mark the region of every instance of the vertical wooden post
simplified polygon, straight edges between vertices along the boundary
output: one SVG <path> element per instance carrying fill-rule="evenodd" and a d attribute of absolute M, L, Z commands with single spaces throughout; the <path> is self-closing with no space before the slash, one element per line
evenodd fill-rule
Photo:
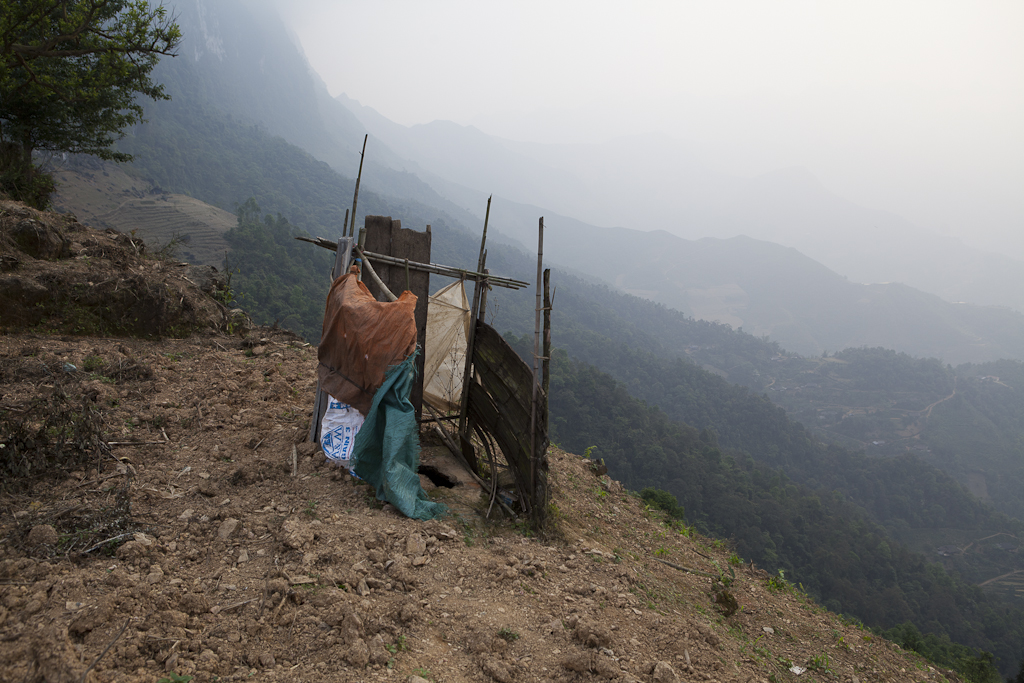
<path fill-rule="evenodd" d="M 358 196 L 361 180 L 361 176 L 365 154 L 366 143 L 368 138 L 368 134 L 364 134 L 364 141 L 360 155 L 360 162 L 359 169 L 355 186 L 353 203 L 351 213 L 351 221 L 350 228 L 347 233 L 348 236 L 355 236 L 355 230 L 356 212 Z"/>
<path fill-rule="evenodd" d="M 483 286 L 478 320 L 486 322 L 485 318 L 488 292 L 490 288 L 486 278 L 480 281 Z M 483 268 L 480 272 L 485 275 L 489 274 L 489 269 Z M 484 257 L 484 262 L 486 262 L 486 251 Z"/>
<path fill-rule="evenodd" d="M 309 434 L 309 440 L 314 443 L 318 443 L 321 423 L 329 402 L 328 395 L 321 388 L 318 380 L 316 393 Z M 336 279 L 347 272 L 351 261 L 353 242 L 352 238 L 343 236 L 338 240 L 335 263 L 331 272 L 331 284 Z M 344 225 L 342 230 L 343 234 L 346 229 Z"/>
<path fill-rule="evenodd" d="M 543 366 L 542 377 L 543 375 L 542 388 L 546 397 L 550 400 L 549 390 L 550 378 L 551 344 L 551 317 L 552 303 L 550 285 L 550 269 L 545 269 L 543 277 L 544 299 L 542 354 Z"/>
<path fill-rule="evenodd" d="M 351 260 L 352 246 L 351 238 L 347 240 L 348 247 L 344 250 L 348 253 L 343 255 L 342 241 L 346 241 L 345 233 L 347 229 L 349 210 L 346 208 L 345 223 L 343 224 L 342 237 L 338 242 L 338 247 L 336 253 L 336 259 L 334 267 L 331 274 L 331 283 L 339 277 L 347 273 L 348 267 L 347 263 Z"/>
<path fill-rule="evenodd" d="M 530 494 L 532 499 L 536 496 L 537 486 L 537 447 L 538 393 L 540 378 L 539 368 L 541 323 L 542 314 L 543 242 L 544 220 L 542 216 L 539 220 L 538 241 L 537 285 L 535 313 L 535 335 L 533 357 L 533 395 L 531 405 L 531 421 L 530 434 L 531 451 L 530 458 L 531 483 Z M 533 517 L 538 520 L 542 511 L 533 510 Z M 531 500 L 531 504 L 536 501 Z"/>
<path fill-rule="evenodd" d="M 411 262 L 430 263 L 432 234 L 430 228 L 423 232 L 401 227 L 401 221 L 385 216 L 366 216 L 364 229 L 360 231 L 362 241 L 360 245 L 365 251 L 391 256 Z M 397 293 L 408 289 L 418 297 L 414 313 L 417 329 L 417 340 L 421 348 L 425 343 L 427 312 L 429 297 L 429 272 L 407 269 L 399 265 L 376 263 L 374 267 L 383 284 L 393 292 Z M 417 420 L 422 414 L 422 405 L 424 354 L 420 353 L 416 361 L 417 378 L 413 385 L 410 399 L 415 409 Z M 378 300 L 382 300 L 382 293 L 374 282 L 363 280 L 369 290 Z"/>
<path fill-rule="evenodd" d="M 474 449 L 472 445 L 468 431 L 468 403 L 474 345 L 476 322 L 479 315 L 482 292 L 482 283 L 478 281 L 475 286 L 470 318 L 471 323 L 467 340 L 467 346 L 460 403 L 459 435 L 464 457 L 471 466 L 475 473 L 479 473 Z M 485 220 L 478 261 L 478 272 L 482 272 L 486 257 L 486 240 L 492 196 L 489 196 L 485 215 Z"/>

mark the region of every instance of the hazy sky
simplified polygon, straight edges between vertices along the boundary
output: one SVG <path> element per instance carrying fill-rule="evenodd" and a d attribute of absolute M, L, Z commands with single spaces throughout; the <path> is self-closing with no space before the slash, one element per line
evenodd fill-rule
<path fill-rule="evenodd" d="M 276 3 L 332 94 L 343 92 L 405 126 L 444 118 L 511 139 L 550 142 L 599 142 L 619 135 L 661 131 L 697 147 L 723 169 L 745 175 L 796 165 L 808 167 L 829 189 L 864 205 L 893 210 L 923 226 L 1024 258 L 1024 2 L 941 1 L 829 2 L 560 2 L 556 0 L 504 2 L 281 0 Z"/>

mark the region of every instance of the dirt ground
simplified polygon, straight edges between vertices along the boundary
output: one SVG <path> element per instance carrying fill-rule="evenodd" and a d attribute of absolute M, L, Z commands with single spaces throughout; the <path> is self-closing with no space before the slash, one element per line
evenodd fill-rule
<path fill-rule="evenodd" d="M 920 681 L 959 680 L 824 610 L 791 585 L 734 557 L 726 543 L 702 537 L 648 507 L 586 459 L 551 448 L 549 526 L 537 535 L 515 519 L 485 519 L 486 501 L 471 483 L 438 487 L 422 476 L 430 496 L 449 505 L 452 515 L 429 522 L 411 520 L 375 500 L 369 488 L 338 470 L 306 439 L 315 387 L 316 350 L 284 330 L 231 328 L 212 314 L 198 317 L 187 337 L 70 336 L 50 319 L 40 320 L 0 335 L 0 461 L 4 464 L 0 516 L 0 680 L 5 681 L 309 681 L 743 681 Z M 81 226 L 72 235 L 65 270 L 122 269 L 172 279 L 174 269 L 141 253 L 116 263 L 94 253 L 83 263 L 81 244 L 103 237 Z M 18 253 L 0 234 L 0 256 L 23 281 L 60 263 Z M 424 461 L 445 460 L 425 429 Z M 205 296 L 188 281 L 190 296 Z"/>

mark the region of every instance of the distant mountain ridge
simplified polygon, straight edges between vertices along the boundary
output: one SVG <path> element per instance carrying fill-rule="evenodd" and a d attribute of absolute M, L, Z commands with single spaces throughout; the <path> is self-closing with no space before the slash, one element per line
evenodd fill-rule
<path fill-rule="evenodd" d="M 541 206 L 598 226 L 622 226 L 644 231 L 659 228 L 688 239 L 744 235 L 793 247 L 858 283 L 901 282 L 953 301 L 1007 306 L 1024 312 L 1024 260 L 970 248 L 957 240 L 932 233 L 888 212 L 863 207 L 829 192 L 806 168 L 779 169 L 753 178 L 732 177 L 676 139 L 656 134 L 629 136 L 594 145 L 571 144 L 561 145 L 515 142 L 489 136 L 475 128 L 442 121 L 407 127 L 389 121 L 377 112 L 342 94 L 337 98 L 373 133 L 399 154 L 413 160 L 427 171 L 421 177 L 443 196 L 460 202 L 458 184 L 484 193 L 497 189 L 509 200 Z"/>

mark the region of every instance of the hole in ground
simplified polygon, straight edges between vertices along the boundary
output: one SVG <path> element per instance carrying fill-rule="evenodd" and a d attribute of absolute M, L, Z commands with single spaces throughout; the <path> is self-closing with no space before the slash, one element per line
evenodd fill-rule
<path fill-rule="evenodd" d="M 447 488 L 453 488 L 461 484 L 459 481 L 443 473 L 436 467 L 428 465 L 421 465 L 417 472 L 427 477 L 435 486 Z"/>

